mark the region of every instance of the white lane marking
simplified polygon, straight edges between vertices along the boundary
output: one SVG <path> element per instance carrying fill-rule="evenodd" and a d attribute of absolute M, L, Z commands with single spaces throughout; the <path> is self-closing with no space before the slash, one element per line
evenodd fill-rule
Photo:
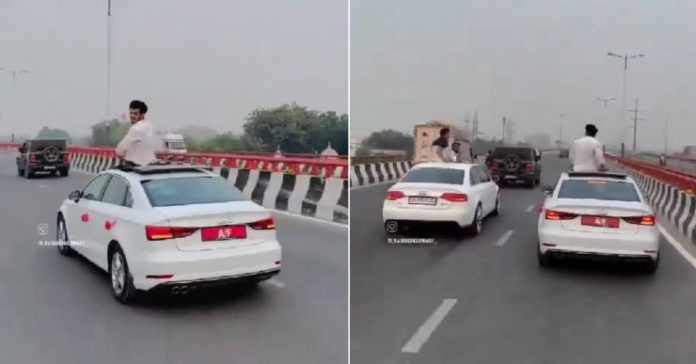
<path fill-rule="evenodd" d="M 48 190 L 50 190 L 50 188 L 42 184 L 40 184 L 39 183 L 38 188 Z"/>
<path fill-rule="evenodd" d="M 513 235 L 514 231 L 515 230 L 509 230 L 498 239 L 496 243 L 496 246 L 503 246 L 510 238 Z"/>
<path fill-rule="evenodd" d="M 527 210 L 528 213 L 533 211 L 534 210 L 536 206 L 535 205 L 531 205 L 527 208 L 526 212 Z"/>
<path fill-rule="evenodd" d="M 681 244 L 678 240 L 671 235 L 661 224 L 658 224 L 658 228 L 660 232 L 666 239 L 687 261 L 689 263 L 696 269 L 696 258 L 691 255 Z"/>
<path fill-rule="evenodd" d="M 274 286 L 278 288 L 284 288 L 285 286 L 286 285 L 282 282 L 278 280 L 274 279 L 271 279 L 267 281 L 267 283 Z"/>
<path fill-rule="evenodd" d="M 435 330 L 444 318 L 457 302 L 457 299 L 445 299 L 442 303 L 416 332 L 402 349 L 402 352 L 407 353 L 418 353 L 423 345 L 424 345 Z"/>

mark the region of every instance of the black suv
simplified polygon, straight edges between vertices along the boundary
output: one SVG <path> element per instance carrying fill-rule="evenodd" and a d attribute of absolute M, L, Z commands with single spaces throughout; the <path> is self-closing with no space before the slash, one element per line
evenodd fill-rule
<path fill-rule="evenodd" d="M 27 140 L 19 148 L 20 155 L 17 158 L 17 165 L 18 175 L 28 178 L 32 177 L 37 172 L 48 172 L 63 176 L 68 176 L 70 166 L 69 153 L 67 149 L 67 141 L 63 139 L 41 139 L 37 140 Z"/>
<path fill-rule="evenodd" d="M 494 149 L 492 158 L 489 160 L 488 167 L 496 182 L 500 185 L 511 183 L 523 182 L 528 187 L 533 188 L 540 183 L 541 171 L 541 153 L 533 148 L 529 147 L 498 147 Z"/>

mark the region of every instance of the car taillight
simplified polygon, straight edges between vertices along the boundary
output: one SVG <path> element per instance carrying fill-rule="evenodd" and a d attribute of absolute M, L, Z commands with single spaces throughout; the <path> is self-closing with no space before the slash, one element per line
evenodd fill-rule
<path fill-rule="evenodd" d="M 447 201 L 454 202 L 466 202 L 468 201 L 468 197 L 466 194 L 456 193 L 443 193 L 440 198 Z"/>
<path fill-rule="evenodd" d="M 386 200 L 388 200 L 392 201 L 400 199 L 406 197 L 406 196 L 403 192 L 399 191 L 388 191 L 386 195 Z"/>
<path fill-rule="evenodd" d="M 37 162 L 37 158 L 36 155 L 31 155 L 30 157 L 30 161 L 31 163 L 35 163 Z"/>
<path fill-rule="evenodd" d="M 276 227 L 275 223 L 272 217 L 267 219 L 247 224 L 253 229 L 256 230 L 274 230 Z"/>
<path fill-rule="evenodd" d="M 551 210 L 546 210 L 545 213 L 545 219 L 548 220 L 570 220 L 574 219 L 579 215 L 575 214 L 562 212 Z"/>
<path fill-rule="evenodd" d="M 70 161 L 70 155 L 68 154 L 64 154 L 63 157 L 64 162 L 69 163 Z"/>
<path fill-rule="evenodd" d="M 526 173 L 528 173 L 530 174 L 534 172 L 534 165 L 531 163 L 527 163 L 526 166 Z"/>
<path fill-rule="evenodd" d="M 654 226 L 656 222 L 656 220 L 654 216 L 641 216 L 637 217 L 626 217 L 622 219 L 625 221 L 631 224 L 647 226 Z"/>
<path fill-rule="evenodd" d="M 146 233 L 147 239 L 151 241 L 164 240 L 187 237 L 191 235 L 196 232 L 199 228 L 177 227 L 170 227 L 150 226 L 146 226 Z"/>

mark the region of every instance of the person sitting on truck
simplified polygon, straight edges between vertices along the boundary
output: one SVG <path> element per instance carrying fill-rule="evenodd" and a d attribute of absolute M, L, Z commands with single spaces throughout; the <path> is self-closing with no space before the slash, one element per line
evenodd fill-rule
<path fill-rule="evenodd" d="M 449 128 L 446 127 L 440 130 L 440 137 L 435 140 L 432 144 L 433 152 L 433 156 L 434 162 L 444 162 L 448 159 L 445 155 L 445 150 L 449 145 L 449 138 L 450 132 Z"/>
<path fill-rule="evenodd" d="M 573 170 L 580 172 L 590 172 L 605 171 L 607 170 L 602 143 L 595 138 L 598 132 L 598 130 L 594 124 L 588 124 L 585 126 L 586 136 L 579 139 L 575 140 L 570 150 L 570 159 L 573 165 Z"/>
<path fill-rule="evenodd" d="M 124 161 L 123 166 L 144 166 L 152 163 L 156 161 L 155 147 L 154 142 L 154 127 L 145 117 L 148 110 L 147 106 L 143 101 L 137 100 L 133 100 L 129 106 L 131 125 L 126 135 L 116 147 L 116 154 Z"/>

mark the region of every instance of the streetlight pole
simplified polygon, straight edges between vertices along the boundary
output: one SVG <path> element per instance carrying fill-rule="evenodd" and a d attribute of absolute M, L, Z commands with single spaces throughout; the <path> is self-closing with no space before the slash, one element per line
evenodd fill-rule
<path fill-rule="evenodd" d="M 620 55 L 612 52 L 607 53 L 608 56 L 618 58 L 623 60 L 624 67 L 623 68 L 623 76 L 622 97 L 622 101 L 620 118 L 622 126 L 623 139 L 625 143 L 626 137 L 626 127 L 624 123 L 624 119 L 626 107 L 627 91 L 627 73 L 628 61 L 634 59 L 641 58 L 645 56 L 644 54 L 629 55 L 629 54 Z"/>
<path fill-rule="evenodd" d="M 597 97 L 596 100 L 604 103 L 604 107 L 606 108 L 608 103 L 615 100 L 615 98 L 605 99 L 607 98 L 601 98 Z"/>
<path fill-rule="evenodd" d="M 560 118 L 559 133 L 559 145 L 562 143 L 563 139 L 563 130 L 565 114 L 563 113 L 564 114 L 560 114 Z"/>
<path fill-rule="evenodd" d="M 107 106 L 107 120 L 111 118 L 111 0 L 108 0 L 107 23 Z"/>
<path fill-rule="evenodd" d="M 17 76 L 20 75 L 29 73 L 30 71 L 26 69 L 19 69 L 21 70 L 13 69 L 9 69 L 0 67 L 0 71 L 4 71 L 12 74 L 13 80 L 13 88 L 16 88 L 17 80 Z M 14 95 L 10 97 L 14 98 L 16 94 L 16 90 L 13 90 L 12 95 Z M 10 120 L 12 117 L 12 115 L 10 115 Z"/>

